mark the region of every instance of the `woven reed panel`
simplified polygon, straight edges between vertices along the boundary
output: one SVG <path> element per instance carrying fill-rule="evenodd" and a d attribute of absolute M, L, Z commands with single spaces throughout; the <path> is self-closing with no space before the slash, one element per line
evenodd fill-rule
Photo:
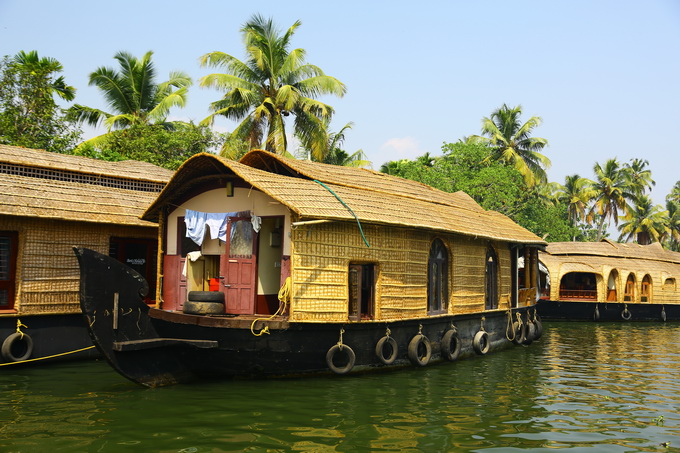
<path fill-rule="evenodd" d="M 50 219 L 28 218 L 0 215 L 0 230 L 13 231 L 18 232 L 19 242 L 17 265 L 15 309 L 21 314 L 56 314 L 79 313 L 79 267 L 72 246 L 83 246 L 108 255 L 110 237 L 156 238 L 156 228 L 147 228 L 111 225 L 103 225 L 81 222 L 70 222 Z"/>
<path fill-rule="evenodd" d="M 297 321 L 325 321 L 346 322 L 348 318 L 348 269 L 350 263 L 375 263 L 378 278 L 376 287 L 375 320 L 394 320 L 427 316 L 427 267 L 431 243 L 434 238 L 441 238 L 449 249 L 449 313 L 461 314 L 483 311 L 485 296 L 485 264 L 488 241 L 472 239 L 457 235 L 444 235 L 404 228 L 381 228 L 373 225 L 363 226 L 370 248 L 364 244 L 356 224 L 336 222 L 301 226 L 292 231 L 292 292 L 291 319 Z M 494 244 L 499 258 L 499 308 L 507 308 L 510 295 L 510 251 L 499 242 Z"/>

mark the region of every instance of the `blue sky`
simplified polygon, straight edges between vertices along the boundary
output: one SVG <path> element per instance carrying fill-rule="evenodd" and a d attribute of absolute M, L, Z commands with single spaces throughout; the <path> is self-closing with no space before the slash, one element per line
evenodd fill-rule
<path fill-rule="evenodd" d="M 448 1 L 417 2 L 413 1 L 272 2 L 199 1 L 195 2 L 124 0 L 116 2 L 76 1 L 0 0 L 0 55 L 12 55 L 21 50 L 37 50 L 41 56 L 55 57 L 64 65 L 66 81 L 78 89 L 76 102 L 108 110 L 96 88 L 87 86 L 88 74 L 100 66 L 116 66 L 112 56 L 121 49 L 138 56 L 152 49 L 160 80 L 165 80 L 171 70 L 184 70 L 194 78 L 188 108 L 173 111 L 173 118 L 200 121 L 208 115 L 208 104 L 221 96 L 217 91 L 198 88 L 198 79 L 211 71 L 198 66 L 198 57 L 215 49 L 245 58 L 239 29 L 254 13 L 273 18 L 283 30 L 297 20 L 303 22 L 293 38 L 293 46 L 307 49 L 307 60 L 348 85 L 346 97 L 323 99 L 337 109 L 332 128 L 337 131 L 350 120 L 355 123 L 344 144 L 347 151 L 364 150 L 377 169 L 384 161 L 441 153 L 441 145 L 479 132 L 481 119 L 503 104 L 522 105 L 525 120 L 534 115 L 542 117 L 543 123 L 533 134 L 550 140 L 545 153 L 553 162 L 548 172 L 550 180 L 562 183 L 569 173 L 592 177 L 593 164 L 614 157 L 624 162 L 636 157 L 647 159 L 657 184 L 651 195 L 658 204 L 680 178 L 678 144 L 673 138 L 680 124 L 680 0 L 654 0 Z M 234 127 L 225 120 L 215 124 L 223 132 Z"/>

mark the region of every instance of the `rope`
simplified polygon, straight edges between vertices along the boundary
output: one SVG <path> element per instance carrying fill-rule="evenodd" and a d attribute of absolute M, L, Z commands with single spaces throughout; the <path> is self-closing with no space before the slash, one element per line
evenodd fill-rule
<path fill-rule="evenodd" d="M 37 361 L 49 359 L 67 355 L 80 352 L 94 348 L 96 347 L 94 345 L 80 349 L 62 353 L 44 357 L 24 360 L 22 361 L 3 363 L 0 364 L 0 367 L 20 364 Z"/>
<path fill-rule="evenodd" d="M 285 312 L 285 308 L 290 299 L 291 287 L 291 278 L 287 277 L 285 281 L 278 294 L 278 298 L 280 302 L 279 307 L 276 312 L 267 318 L 257 318 L 252 322 L 250 327 L 251 333 L 255 336 L 261 336 L 265 334 L 270 334 L 268 325 L 265 325 L 257 334 L 254 330 L 255 324 L 260 320 L 268 321 L 272 319 L 276 316 Z"/>
<path fill-rule="evenodd" d="M 25 334 L 21 331 L 21 327 L 28 328 L 28 326 L 24 325 L 20 320 L 18 317 L 17 322 L 16 333 L 18 333 L 22 336 L 19 338 L 23 339 L 24 335 Z"/>
<path fill-rule="evenodd" d="M 513 327 L 512 322 L 512 311 L 510 308 L 507 313 L 508 317 L 507 318 L 508 320 L 506 328 L 506 339 L 511 342 L 515 340 L 516 336 L 516 333 Z M 509 337 L 511 336 L 507 333 L 512 331 L 512 338 Z"/>
<path fill-rule="evenodd" d="M 358 218 L 354 212 L 335 192 L 330 188 L 323 183 L 317 180 L 312 180 L 319 184 L 330 192 L 354 217 L 358 225 L 362 238 L 366 245 L 366 246 L 370 248 L 370 245 L 367 240 L 365 236 L 360 222 Z"/>

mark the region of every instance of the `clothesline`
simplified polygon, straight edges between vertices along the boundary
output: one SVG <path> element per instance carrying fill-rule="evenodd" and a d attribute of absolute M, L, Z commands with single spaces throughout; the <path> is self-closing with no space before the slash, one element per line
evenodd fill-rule
<path fill-rule="evenodd" d="M 208 213 L 186 209 L 185 219 L 186 231 L 186 236 L 198 245 L 201 246 L 204 240 L 206 228 L 210 230 L 210 236 L 226 242 L 227 226 L 229 217 L 250 217 L 252 226 L 255 232 L 259 232 L 261 225 L 261 218 L 252 214 L 251 211 L 247 211 L 220 213 Z"/>

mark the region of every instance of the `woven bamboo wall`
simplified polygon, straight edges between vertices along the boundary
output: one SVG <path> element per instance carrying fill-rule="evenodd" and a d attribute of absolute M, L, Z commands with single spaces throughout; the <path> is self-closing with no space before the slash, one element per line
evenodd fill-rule
<path fill-rule="evenodd" d="M 121 226 L 114 225 L 9 216 L 0 216 L 0 230 L 18 232 L 19 240 L 17 262 L 15 309 L 19 315 L 38 314 L 58 314 L 79 313 L 79 270 L 77 260 L 72 250 L 72 246 L 83 246 L 108 255 L 110 237 L 155 238 L 157 233 L 155 228 Z"/>
<path fill-rule="evenodd" d="M 297 321 L 348 321 L 348 267 L 350 263 L 375 263 L 377 274 L 375 320 L 388 320 L 427 316 L 427 266 L 431 243 L 434 238 L 441 238 L 449 250 L 449 296 L 448 311 L 455 314 L 470 313 L 484 310 L 484 282 L 487 241 L 470 239 L 459 235 L 442 235 L 414 229 L 369 225 L 362 225 L 370 248 L 364 244 L 356 224 L 335 222 L 322 224 L 299 226 L 292 231 L 292 290 L 291 319 Z M 510 253 L 508 248 L 494 243 L 499 262 L 499 280 L 500 308 L 507 308 L 510 297 Z"/>

